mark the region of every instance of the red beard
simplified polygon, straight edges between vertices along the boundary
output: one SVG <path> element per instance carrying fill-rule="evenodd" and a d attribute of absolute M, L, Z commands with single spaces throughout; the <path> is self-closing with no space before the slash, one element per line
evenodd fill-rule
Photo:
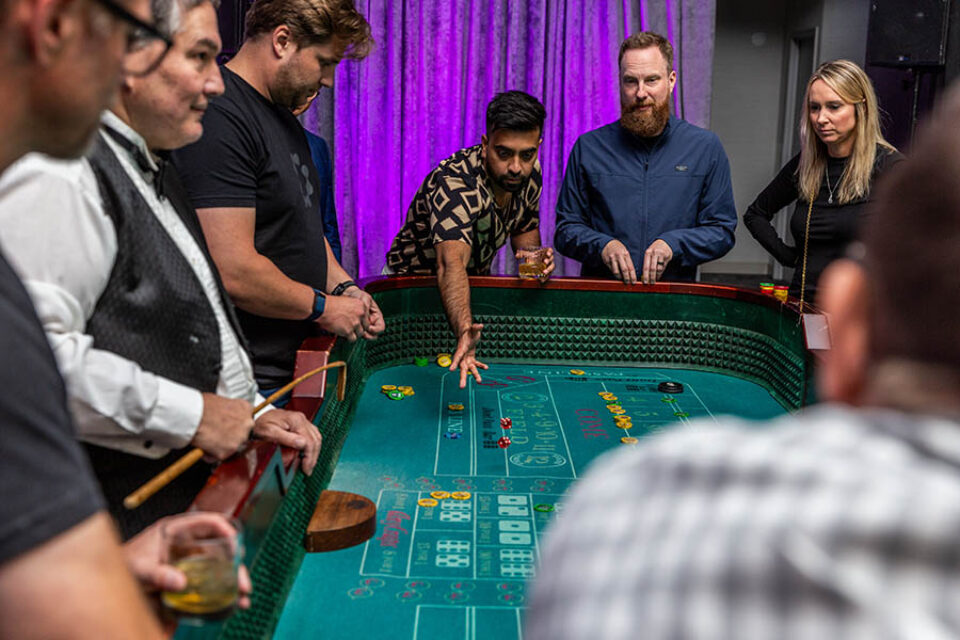
<path fill-rule="evenodd" d="M 662 103 L 654 105 L 653 109 L 646 111 L 640 111 L 639 105 L 634 104 L 622 110 L 620 121 L 622 126 L 627 130 L 637 136 L 645 138 L 654 137 L 662 133 L 669 119 L 670 113 L 669 99 Z"/>

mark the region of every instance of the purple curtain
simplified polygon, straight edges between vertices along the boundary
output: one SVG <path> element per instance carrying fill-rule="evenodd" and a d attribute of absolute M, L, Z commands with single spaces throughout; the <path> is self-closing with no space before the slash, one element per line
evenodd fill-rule
<path fill-rule="evenodd" d="M 358 7 L 371 24 L 377 48 L 364 60 L 341 63 L 333 91 L 324 91 L 303 119 L 305 126 L 328 140 L 332 147 L 337 209 L 343 246 L 343 266 L 360 277 L 379 274 L 391 241 L 403 222 L 412 197 L 429 171 L 458 149 L 478 143 L 483 132 L 486 105 L 497 92 L 521 88 L 541 100 L 548 111 L 540 157 L 544 180 L 541 202 L 541 235 L 545 246 L 551 246 L 555 223 L 555 205 L 568 154 L 578 135 L 618 118 L 617 55 L 620 42 L 627 34 L 643 29 L 658 31 L 673 43 L 679 80 L 675 95 L 675 113 L 700 126 L 709 125 L 709 115 L 715 0 L 393 0 L 358 0 Z M 502 249 L 494 264 L 493 273 L 515 273 L 511 252 Z M 576 262 L 559 260 L 557 275 L 577 275 Z"/>

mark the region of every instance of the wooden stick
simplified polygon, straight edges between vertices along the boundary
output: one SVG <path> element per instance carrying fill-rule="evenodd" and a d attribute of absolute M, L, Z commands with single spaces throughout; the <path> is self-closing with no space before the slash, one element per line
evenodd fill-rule
<path fill-rule="evenodd" d="M 153 495 L 163 488 L 201 459 L 204 453 L 200 448 L 194 448 L 125 498 L 123 502 L 125 508 L 129 510 L 137 508 Z M 253 416 L 301 383 L 326 370 L 339 367 L 344 369 L 338 378 L 337 391 L 337 400 L 342 402 L 344 395 L 346 372 L 346 363 L 342 361 L 336 361 L 307 372 L 273 393 L 253 409 Z"/>

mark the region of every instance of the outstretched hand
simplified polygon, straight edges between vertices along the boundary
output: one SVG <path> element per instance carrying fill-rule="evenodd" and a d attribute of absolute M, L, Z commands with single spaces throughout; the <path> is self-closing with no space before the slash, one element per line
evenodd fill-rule
<path fill-rule="evenodd" d="M 487 365 L 477 360 L 475 355 L 476 347 L 479 342 L 483 324 L 474 323 L 460 334 L 456 351 L 453 356 L 449 371 L 455 371 L 458 367 L 460 371 L 460 388 L 466 388 L 467 375 L 472 375 L 478 383 L 483 381 L 478 369 L 488 369 Z"/>

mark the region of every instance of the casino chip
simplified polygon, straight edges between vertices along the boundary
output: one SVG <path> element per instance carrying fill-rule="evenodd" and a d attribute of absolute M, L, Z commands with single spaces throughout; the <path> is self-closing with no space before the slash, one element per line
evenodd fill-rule
<path fill-rule="evenodd" d="M 673 414 L 677 417 L 686 418 L 684 417 L 689 417 L 689 413 L 687 412 L 682 411 L 678 411 Z"/>
<path fill-rule="evenodd" d="M 446 499 L 450 497 L 450 493 L 445 491 L 434 491 L 429 495 L 433 498 L 440 500 Z"/>
<path fill-rule="evenodd" d="M 534 511 L 543 512 L 545 513 L 554 511 L 555 507 L 551 504 L 542 503 L 534 505 Z"/>
<path fill-rule="evenodd" d="M 394 385 L 389 384 L 385 384 L 381 386 L 381 392 L 385 394 L 397 389 L 398 388 Z"/>
<path fill-rule="evenodd" d="M 456 500 L 467 500 L 471 498 L 471 493 L 464 491 L 459 491 L 451 493 L 451 497 Z"/>
<path fill-rule="evenodd" d="M 607 391 L 601 391 L 597 394 L 601 397 L 605 397 L 609 395 L 614 395 Z"/>
<path fill-rule="evenodd" d="M 422 507 L 435 507 L 439 504 L 438 500 L 431 498 L 422 498 L 418 500 L 418 505 Z"/>
<path fill-rule="evenodd" d="M 407 388 L 402 390 L 403 395 L 406 396 L 412 396 L 416 394 L 412 388 Z"/>
<path fill-rule="evenodd" d="M 661 382 L 657 387 L 660 392 L 667 393 L 676 394 L 681 393 L 685 390 L 681 383 L 669 381 L 665 382 Z"/>
<path fill-rule="evenodd" d="M 429 359 L 424 356 L 416 356 L 414 359 L 414 364 L 419 367 L 423 367 L 429 365 Z"/>
<path fill-rule="evenodd" d="M 437 365 L 446 368 L 450 367 L 452 362 L 452 358 L 451 354 L 443 353 L 438 354 L 436 361 Z"/>
<path fill-rule="evenodd" d="M 627 436 L 621 438 L 621 442 L 625 444 L 636 444 L 639 440 L 635 437 Z"/>
<path fill-rule="evenodd" d="M 609 404 L 608 403 L 607 408 L 609 412 L 614 413 L 618 411 L 623 411 L 622 407 L 620 405 L 614 404 Z"/>
<path fill-rule="evenodd" d="M 395 389 L 388 392 L 387 395 L 390 399 L 395 400 L 403 400 L 405 397 L 403 392 Z"/>
<path fill-rule="evenodd" d="M 569 372 L 573 375 L 581 376 L 586 374 L 584 370 L 576 369 L 570 369 Z"/>

